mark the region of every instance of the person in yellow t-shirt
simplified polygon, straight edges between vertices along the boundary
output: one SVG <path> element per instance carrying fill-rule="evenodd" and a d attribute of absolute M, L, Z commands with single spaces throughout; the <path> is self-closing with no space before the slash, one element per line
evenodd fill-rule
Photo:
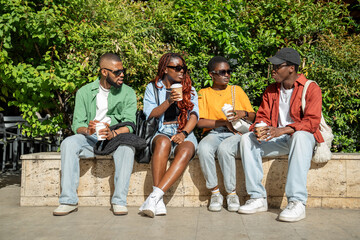
<path fill-rule="evenodd" d="M 227 117 L 233 120 L 244 119 L 251 122 L 255 119 L 255 113 L 247 96 L 240 86 L 235 86 L 235 94 L 232 94 L 232 86 L 228 86 L 231 75 L 230 66 L 225 57 L 217 56 L 211 59 L 208 64 L 208 72 L 213 81 L 212 87 L 201 89 L 198 93 L 199 112 L 200 118 L 197 125 L 199 128 L 203 128 L 203 133 L 207 135 L 199 142 L 197 154 L 199 158 L 202 171 L 206 181 L 206 187 L 212 191 L 209 207 L 209 211 L 221 211 L 223 204 L 223 197 L 219 191 L 215 160 L 216 153 L 224 178 L 224 183 L 227 194 L 227 205 L 228 211 L 237 212 L 240 206 L 238 197 L 236 193 L 236 171 L 235 158 L 239 153 L 239 145 L 241 138 L 241 134 L 234 129 L 231 122 L 228 121 L 221 108 L 226 104 L 236 105 L 234 113 Z M 233 104 L 233 95 L 235 95 Z"/>

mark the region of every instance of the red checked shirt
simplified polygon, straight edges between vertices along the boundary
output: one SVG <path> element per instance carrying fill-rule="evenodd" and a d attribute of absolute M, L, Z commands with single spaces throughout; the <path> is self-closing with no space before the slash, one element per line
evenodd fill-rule
<path fill-rule="evenodd" d="M 301 98 L 304 85 L 307 80 L 303 74 L 299 74 L 299 78 L 295 81 L 293 93 L 290 102 L 290 116 L 294 122 L 286 127 L 290 127 L 297 131 L 306 131 L 313 134 L 317 142 L 324 142 L 323 138 L 319 130 L 319 126 L 321 118 L 322 108 L 322 96 L 320 87 L 316 83 L 311 83 L 309 86 L 305 97 L 306 101 L 305 113 L 302 112 L 301 105 Z M 278 127 L 280 89 L 281 85 L 280 83 L 274 83 L 267 87 L 264 93 L 262 102 L 257 113 L 255 123 L 250 127 L 250 131 L 252 131 L 256 123 L 264 122 L 269 126 Z"/>

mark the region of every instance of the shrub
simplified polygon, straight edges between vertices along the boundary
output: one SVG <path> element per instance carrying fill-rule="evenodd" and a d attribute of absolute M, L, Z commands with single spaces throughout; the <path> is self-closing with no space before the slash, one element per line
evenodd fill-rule
<path fill-rule="evenodd" d="M 191 72 L 192 79 L 197 90 L 213 84 L 205 68 L 210 58 L 216 55 L 222 55 L 230 60 L 231 67 L 235 70 L 231 79 L 232 83 L 241 85 L 248 95 L 255 109 L 260 105 L 262 93 L 267 85 L 273 81 L 269 76 L 267 58 L 274 54 L 280 48 L 287 46 L 298 50 L 302 58 L 301 71 L 319 83 L 324 95 L 323 112 L 335 132 L 334 151 L 360 151 L 358 118 L 359 114 L 359 36 L 351 33 L 360 28 L 350 17 L 342 1 L 242 0 L 223 1 L 219 0 L 208 1 L 188 0 L 145 1 L 69 0 L 46 0 L 42 2 L 26 0 L 0 0 L 0 74 L 2 90 L 0 98 L 8 99 L 8 103 L 18 107 L 30 125 L 24 129 L 29 135 L 53 134 L 61 130 L 66 135 L 71 134 L 70 129 L 75 93 L 83 85 L 96 79 L 98 75 L 98 57 L 106 52 L 114 52 L 120 55 L 129 71 L 127 83 L 134 88 L 138 96 L 139 108 L 142 108 L 142 98 L 146 85 L 154 77 L 160 55 L 170 51 L 183 53 Z M 49 121 L 40 123 L 37 117 L 38 113 L 51 115 Z M 12 92 L 12 99 L 5 95 Z"/>

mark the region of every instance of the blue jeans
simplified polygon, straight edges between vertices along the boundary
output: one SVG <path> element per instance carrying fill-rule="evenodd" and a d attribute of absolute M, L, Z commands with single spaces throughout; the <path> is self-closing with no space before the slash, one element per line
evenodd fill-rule
<path fill-rule="evenodd" d="M 80 172 L 79 161 L 80 158 L 94 157 L 93 147 L 97 141 L 96 133 L 90 136 L 85 136 L 81 134 L 76 134 L 65 139 L 61 145 L 61 183 L 62 191 L 59 200 L 60 204 L 77 204 L 78 202 L 77 190 L 79 183 L 79 176 Z M 133 147 L 121 145 L 112 153 L 115 165 L 115 171 L 114 182 L 115 188 L 111 203 L 113 204 L 126 206 L 126 202 L 131 174 L 133 169 L 134 155 L 135 151 Z"/>
<path fill-rule="evenodd" d="M 206 188 L 211 189 L 218 186 L 218 179 L 216 171 L 215 154 L 216 154 L 218 159 L 221 170 L 223 174 L 225 189 L 229 194 L 236 189 L 236 169 L 235 158 L 239 151 L 239 143 L 241 139 L 241 135 L 230 132 L 225 128 L 222 127 L 211 130 L 209 134 L 201 140 L 199 144 L 197 153 L 200 161 L 200 165 L 206 181 Z"/>
<path fill-rule="evenodd" d="M 279 137 L 272 139 L 268 142 L 263 141 L 259 144 L 254 133 L 250 132 L 243 135 L 240 144 L 240 151 L 245 175 L 246 189 L 251 198 L 259 198 L 267 196 L 266 191 L 261 182 L 263 178 L 262 159 L 263 156 L 275 157 L 289 154 L 288 159 L 288 170 L 285 191 L 288 201 L 300 201 L 304 204 L 306 204 L 308 194 L 306 189 L 307 175 L 309 169 L 311 165 L 311 161 L 316 140 L 311 133 L 304 131 L 296 131 L 292 136 L 285 134 Z"/>

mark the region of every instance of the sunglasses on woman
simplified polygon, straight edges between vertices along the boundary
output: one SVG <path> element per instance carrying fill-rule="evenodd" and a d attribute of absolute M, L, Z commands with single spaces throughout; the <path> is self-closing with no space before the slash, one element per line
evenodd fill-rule
<path fill-rule="evenodd" d="M 227 69 L 229 70 L 225 70 L 213 71 L 210 73 L 216 74 L 220 76 L 225 76 L 226 74 L 231 75 L 232 71 L 232 69 Z"/>
<path fill-rule="evenodd" d="M 112 70 L 107 68 L 102 68 L 105 69 L 111 72 L 116 76 L 120 76 L 122 72 L 125 76 L 126 72 L 126 68 L 121 69 L 114 71 L 116 70 Z"/>
<path fill-rule="evenodd" d="M 187 70 L 187 66 L 182 66 L 178 65 L 176 66 L 167 66 L 167 67 L 175 70 L 175 72 L 179 72 L 183 69 L 185 73 Z"/>

